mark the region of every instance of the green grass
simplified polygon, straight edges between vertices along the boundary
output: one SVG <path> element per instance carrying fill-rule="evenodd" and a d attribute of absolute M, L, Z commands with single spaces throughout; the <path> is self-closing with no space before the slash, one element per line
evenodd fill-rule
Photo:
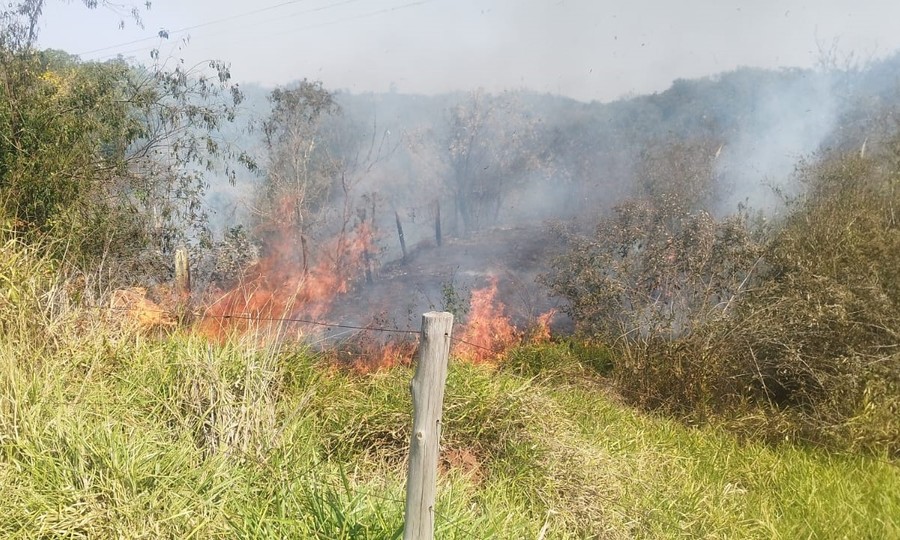
<path fill-rule="evenodd" d="M 401 367 L 368 374 L 339 369 L 297 345 L 261 346 L 261 338 L 215 345 L 188 333 L 151 338 L 122 324 L 122 314 L 75 308 L 67 300 L 74 283 L 59 277 L 50 261 L 18 244 L 6 242 L 0 264 L 0 390 L 0 538 L 260 538 L 397 539 L 402 531 L 406 457 L 411 421 L 410 368 Z M 445 396 L 443 444 L 436 516 L 436 538 L 900 538 L 900 473 L 895 462 L 788 445 L 772 446 L 738 440 L 723 429 L 687 427 L 672 420 L 650 416 L 623 405 L 608 389 L 604 377 L 615 360 L 603 346 L 571 342 L 525 346 L 512 350 L 499 368 L 452 361 Z"/>
<path fill-rule="evenodd" d="M 239 342 L 216 347 L 188 334 L 156 339 L 99 325 L 85 327 L 83 315 L 57 327 L 65 335 L 24 338 L 10 331 L 0 337 L 0 538 L 396 538 L 401 530 L 411 405 L 407 387 L 413 371 L 402 367 L 367 375 L 338 370 L 303 349 L 285 346 L 277 350 Z M 676 422 L 644 415 L 618 403 L 604 387 L 602 373 L 609 360 L 601 349 L 559 344 L 516 349 L 500 369 L 452 362 L 446 395 L 443 457 L 437 514 L 437 538 L 900 538 L 900 474 L 895 464 L 869 457 L 836 455 L 812 449 L 742 443 L 721 430 L 688 428 Z"/>

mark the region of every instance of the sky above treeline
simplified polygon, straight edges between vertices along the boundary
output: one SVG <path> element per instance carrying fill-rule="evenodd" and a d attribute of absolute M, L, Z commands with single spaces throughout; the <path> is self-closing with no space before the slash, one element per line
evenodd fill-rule
<path fill-rule="evenodd" d="M 162 57 L 182 58 L 188 66 L 213 58 L 231 63 L 234 80 L 273 86 L 304 78 L 323 81 L 328 88 L 357 92 L 390 91 L 430 94 L 483 87 L 488 90 L 525 89 L 561 95 L 584 101 L 610 101 L 626 95 L 663 91 L 677 78 L 696 78 L 747 66 L 768 68 L 813 66 L 825 57 L 845 64 L 882 58 L 900 49 L 900 1 L 792 0 L 288 0 L 153 0 L 149 11 L 141 6 L 143 29 L 128 20 L 127 9 L 120 12 L 107 8 L 89 10 L 79 1 L 48 0 L 41 26 L 39 46 L 63 49 L 90 61 L 122 56 L 149 63 L 151 49 L 158 48 Z M 159 39 L 160 29 L 168 32 L 168 39 Z"/>

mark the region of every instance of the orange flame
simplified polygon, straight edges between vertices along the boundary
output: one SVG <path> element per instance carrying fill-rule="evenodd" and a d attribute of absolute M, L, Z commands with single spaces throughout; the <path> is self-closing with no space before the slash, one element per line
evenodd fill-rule
<path fill-rule="evenodd" d="M 141 287 L 132 287 L 113 291 L 110 306 L 113 310 L 124 313 L 126 318 L 134 323 L 143 330 L 150 330 L 155 328 L 170 327 L 174 326 L 176 322 L 172 312 L 163 309 L 147 297 L 147 290 Z"/>
<path fill-rule="evenodd" d="M 502 302 L 496 300 L 498 289 L 497 279 L 493 278 L 489 286 L 472 292 L 468 321 L 457 336 L 458 342 L 455 352 L 460 357 L 476 362 L 484 362 L 495 360 L 513 346 L 521 342 L 521 335 L 505 313 L 505 307 Z"/>
<path fill-rule="evenodd" d="M 545 343 L 550 341 L 551 337 L 551 332 L 550 323 L 552 319 L 557 313 L 557 309 L 551 309 L 537 318 L 529 334 L 530 341 L 534 343 Z"/>
<path fill-rule="evenodd" d="M 240 284 L 220 297 L 209 306 L 199 325 L 199 331 L 207 336 L 221 338 L 230 331 L 245 332 L 254 326 L 265 325 L 275 319 L 300 318 L 316 320 L 328 312 L 336 296 L 347 292 L 354 277 L 359 275 L 365 252 L 372 250 L 373 234 L 367 224 L 362 224 L 351 234 L 342 234 L 330 242 L 324 243 L 319 252 L 319 261 L 305 273 L 296 254 L 297 243 L 288 240 L 289 235 L 280 235 L 270 254 L 251 267 Z"/>
<path fill-rule="evenodd" d="M 398 365 L 411 365 L 418 346 L 415 340 L 393 340 L 381 343 L 374 339 L 369 341 L 353 363 L 354 369 L 363 373 L 367 373 L 391 368 Z"/>

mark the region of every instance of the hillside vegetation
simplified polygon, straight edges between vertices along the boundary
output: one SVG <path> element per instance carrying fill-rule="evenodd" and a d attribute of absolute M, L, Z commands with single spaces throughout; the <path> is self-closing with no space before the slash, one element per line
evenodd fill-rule
<path fill-rule="evenodd" d="M 612 344 L 618 359 L 611 373 L 617 388 L 630 402 L 649 409 L 666 411 L 692 422 L 721 421 L 739 433 L 773 441 L 791 440 L 897 456 L 900 451 L 900 298 L 896 295 L 900 287 L 900 237 L 895 210 L 900 202 L 896 184 L 896 140 L 889 141 L 876 156 L 860 157 L 857 153 L 830 155 L 797 171 L 806 188 L 802 195 L 790 201 L 788 214 L 771 224 L 744 214 L 719 219 L 683 198 L 687 190 L 634 199 L 620 205 L 587 236 L 563 229 L 559 232 L 571 248 L 542 278 L 554 291 L 570 300 L 567 309 L 583 333 L 602 337 Z"/>
<path fill-rule="evenodd" d="M 665 92 L 600 104 L 520 91 L 492 94 L 481 90 L 440 96 L 350 95 L 304 79 L 278 89 L 238 88 L 224 61 L 188 67 L 155 51 L 146 65 L 120 59 L 97 63 L 34 47 L 42 2 L 23 0 L 0 7 L 0 536 L 12 538 L 396 538 L 400 532 L 410 425 L 411 343 L 386 339 L 415 329 L 421 310 L 452 310 L 471 349 L 455 348 L 447 391 L 437 521 L 440 538 L 694 538 L 900 538 L 900 128 L 900 55 L 859 67 L 737 71 L 675 84 Z M 192 293 L 173 288 L 175 251 L 191 255 Z M 342 336 L 370 324 L 388 332 Z M 525 321 L 526 330 L 510 326 L 511 313 Z"/>
<path fill-rule="evenodd" d="M 121 323 L 120 314 L 67 306 L 67 289 L 77 284 L 58 276 L 50 262 L 12 240 L 2 248 L 18 262 L 3 266 L 1 276 L 18 284 L 3 300 L 3 329 L 0 359 L 0 534 L 5 538 L 237 537 L 256 538 L 396 538 L 402 526 L 406 455 L 411 427 L 408 366 L 367 373 L 337 367 L 328 355 L 313 354 L 297 343 L 260 346 L 258 338 L 212 345 L 205 339 L 179 332 L 160 340 Z M 814 448 L 741 441 L 720 428 L 689 428 L 678 422 L 637 412 L 613 397 L 604 376 L 616 361 L 605 347 L 566 342 L 514 348 L 495 366 L 452 360 L 447 390 L 437 513 L 437 538 L 632 538 L 683 537 L 773 538 L 819 537 L 888 538 L 900 534 L 900 475 L 895 464 L 870 457 L 826 452 Z"/>

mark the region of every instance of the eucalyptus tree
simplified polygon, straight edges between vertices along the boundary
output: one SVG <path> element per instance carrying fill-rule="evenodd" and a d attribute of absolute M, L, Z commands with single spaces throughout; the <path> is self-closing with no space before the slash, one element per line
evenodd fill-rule
<path fill-rule="evenodd" d="M 201 198 L 213 171 L 233 181 L 242 165 L 252 170 L 255 162 L 218 135 L 219 127 L 233 120 L 243 95 L 232 82 L 228 64 L 214 60 L 189 67 L 177 58 L 162 58 L 157 51 L 151 51 L 148 66 L 118 58 L 103 62 L 85 62 L 62 51 L 38 50 L 35 46 L 44 0 L 20 0 L 0 12 L 0 172 L 0 212 L 7 227 L 25 235 L 48 235 L 66 238 L 69 252 L 92 258 L 169 252 L 177 239 L 202 238 L 205 216 Z M 140 12 L 135 8 L 128 12 L 135 23 L 140 25 Z M 84 0 L 89 9 L 108 3 Z"/>

